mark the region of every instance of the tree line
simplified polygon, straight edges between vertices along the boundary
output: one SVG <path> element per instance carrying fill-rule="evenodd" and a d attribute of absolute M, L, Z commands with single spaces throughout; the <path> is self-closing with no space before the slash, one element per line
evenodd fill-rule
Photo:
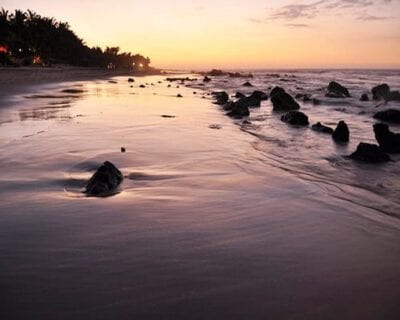
<path fill-rule="evenodd" d="M 0 9 L 0 65 L 25 65 L 38 64 L 42 65 L 63 64 L 85 67 L 96 67 L 122 69 L 120 68 L 147 71 L 150 67 L 150 59 L 139 54 L 135 54 L 120 52 L 120 47 L 108 47 L 104 50 L 99 47 L 95 47 L 89 48 L 70 28 L 68 23 L 58 21 L 53 18 L 43 17 L 31 10 L 24 11 L 20 10 L 11 13 L 4 9 Z"/>

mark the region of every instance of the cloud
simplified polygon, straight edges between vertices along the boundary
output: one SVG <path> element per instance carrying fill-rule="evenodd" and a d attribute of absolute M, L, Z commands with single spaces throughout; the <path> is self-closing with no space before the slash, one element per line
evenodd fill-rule
<path fill-rule="evenodd" d="M 323 15 L 336 15 L 345 14 L 353 17 L 357 20 L 366 21 L 376 21 L 390 19 L 392 17 L 378 16 L 367 13 L 373 7 L 388 5 L 400 0 L 320 0 L 311 2 L 304 0 L 303 2 L 284 5 L 269 12 L 267 16 L 263 18 L 251 18 L 249 20 L 255 23 L 264 23 L 273 20 L 284 21 L 288 22 L 285 25 L 289 27 L 301 27 L 310 26 L 304 21 L 307 21 Z"/>
<path fill-rule="evenodd" d="M 322 0 L 309 4 L 296 4 L 286 5 L 278 9 L 268 17 L 271 19 L 286 19 L 291 20 L 301 18 L 307 18 L 309 19 L 315 17 L 319 11 L 318 6 L 326 2 L 326 0 Z"/>
<path fill-rule="evenodd" d="M 300 23 L 289 23 L 285 24 L 285 26 L 293 28 L 307 28 L 312 27 L 308 24 Z"/>
<path fill-rule="evenodd" d="M 380 16 L 376 16 L 367 14 L 365 15 L 361 15 L 356 18 L 357 20 L 370 21 L 376 21 L 392 19 L 391 17 Z"/>

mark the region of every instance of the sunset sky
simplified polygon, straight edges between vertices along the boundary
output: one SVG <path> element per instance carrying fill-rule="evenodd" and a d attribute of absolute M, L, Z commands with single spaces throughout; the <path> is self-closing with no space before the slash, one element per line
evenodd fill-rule
<path fill-rule="evenodd" d="M 42 0 L 0 0 L 0 6 L 9 10 L 20 9 L 31 9 L 42 15 L 55 17 L 60 20 L 69 22 L 73 30 L 90 46 L 120 46 L 122 50 L 141 53 L 150 57 L 154 66 L 166 68 L 269 68 L 292 67 L 306 68 L 311 67 L 345 67 L 400 68 L 400 0 L 286 0 L 282 1 L 274 0 L 190 0 L 149 0 L 145 1 L 133 0 L 74 0 L 64 1 Z"/>

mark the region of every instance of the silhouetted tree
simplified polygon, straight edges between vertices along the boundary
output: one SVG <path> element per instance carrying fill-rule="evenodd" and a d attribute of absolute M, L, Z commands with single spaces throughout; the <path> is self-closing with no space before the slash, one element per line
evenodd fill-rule
<path fill-rule="evenodd" d="M 4 9 L 0 9 L 0 48 L 7 48 L 7 54 L 9 59 L 20 60 L 26 64 L 39 61 L 46 64 L 59 63 L 64 63 L 79 66 L 108 67 L 111 63 L 114 68 L 126 68 L 146 71 L 149 69 L 150 59 L 138 54 L 133 55 L 130 53 L 120 53 L 120 47 L 107 47 L 104 51 L 98 47 L 89 48 L 70 28 L 68 23 L 56 21 L 54 18 L 42 17 L 35 12 L 30 10 L 24 12 L 20 10 L 10 13 Z M 4 63 L 8 59 L 1 59 L 0 63 Z"/>

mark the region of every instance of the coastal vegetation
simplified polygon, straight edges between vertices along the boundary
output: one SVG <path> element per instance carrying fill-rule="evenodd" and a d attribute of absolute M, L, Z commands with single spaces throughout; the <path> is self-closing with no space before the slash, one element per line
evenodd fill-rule
<path fill-rule="evenodd" d="M 31 10 L 25 11 L 17 10 L 11 13 L 4 9 L 0 9 L 0 65 L 19 66 L 28 66 L 33 65 L 50 66 L 54 64 L 64 64 L 82 67 L 98 67 L 112 69 L 131 69 L 135 71 L 143 71 L 145 72 L 150 70 L 150 59 L 139 54 L 120 52 L 120 47 L 107 47 L 103 49 L 99 47 L 88 47 L 83 40 L 76 35 L 71 29 L 69 23 L 58 21 L 54 18 L 44 17 Z"/>

